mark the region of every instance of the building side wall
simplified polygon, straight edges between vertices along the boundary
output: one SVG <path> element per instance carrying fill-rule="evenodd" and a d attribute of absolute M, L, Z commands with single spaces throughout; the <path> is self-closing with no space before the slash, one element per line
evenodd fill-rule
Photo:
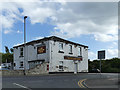
<path fill-rule="evenodd" d="M 49 48 L 48 41 L 45 41 L 44 44 L 46 47 L 46 53 L 38 54 L 37 53 L 37 46 L 41 45 L 42 44 L 44 43 L 39 43 L 32 45 L 30 45 L 26 46 L 26 52 L 25 56 L 27 57 L 25 57 L 26 63 L 25 61 L 26 64 L 25 65 L 26 69 L 29 69 L 29 66 L 28 61 L 42 60 L 45 60 L 45 62 L 49 62 L 49 53 L 48 55 L 49 51 Z M 20 57 L 20 48 L 22 48 L 23 47 L 23 49 L 24 49 L 24 47 L 22 45 L 21 47 L 15 48 L 14 49 L 14 63 L 16 63 L 16 67 L 15 65 L 14 69 L 18 69 L 21 70 L 25 68 L 20 68 L 20 62 L 23 61 L 24 63 L 24 57 Z M 23 50 L 23 54 L 24 56 L 24 51 L 25 50 Z"/>
<path fill-rule="evenodd" d="M 63 63 L 64 71 L 62 72 L 74 72 L 75 66 L 74 61 L 72 60 L 68 60 L 64 59 L 64 56 L 74 56 L 78 57 L 79 53 L 78 55 L 78 48 L 81 46 L 77 46 L 76 48 L 76 46 L 71 44 L 67 44 L 63 43 L 63 52 L 65 53 L 59 53 L 59 43 L 61 42 L 55 41 L 57 42 L 51 41 L 50 40 L 50 45 L 51 49 L 50 47 L 51 53 L 50 68 L 50 72 L 59 72 L 59 67 L 58 69 L 59 65 L 59 61 L 63 61 Z M 81 72 L 86 71 L 84 72 L 88 71 L 88 53 L 87 48 L 85 51 L 84 47 L 80 47 L 82 48 L 82 55 L 83 59 L 84 60 L 80 61 L 77 62 L 78 66 L 78 72 Z M 72 53 L 74 54 L 69 54 L 69 45 L 72 45 Z"/>
<path fill-rule="evenodd" d="M 83 59 L 78 65 L 79 72 L 88 72 L 88 50 L 87 50 L 83 48 L 82 50 L 83 54 L 82 53 Z"/>

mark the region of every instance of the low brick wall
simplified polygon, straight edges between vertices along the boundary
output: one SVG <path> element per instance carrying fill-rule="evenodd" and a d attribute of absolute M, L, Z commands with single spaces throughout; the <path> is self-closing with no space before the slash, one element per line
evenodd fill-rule
<path fill-rule="evenodd" d="M 0 72 L 2 72 L 2 76 L 13 76 L 24 75 L 23 70 L 1 70 Z"/>
<path fill-rule="evenodd" d="M 38 65 L 34 68 L 27 70 L 26 71 L 26 75 L 35 75 L 48 74 L 47 67 L 47 63 L 42 63 L 44 64 Z M 2 76 L 15 76 L 24 75 L 24 70 L 0 70 L 0 73 L 2 73 Z"/>
<path fill-rule="evenodd" d="M 42 63 L 44 64 L 37 65 L 35 68 L 27 70 L 26 73 L 28 75 L 43 74 L 48 74 L 47 67 L 47 63 Z"/>

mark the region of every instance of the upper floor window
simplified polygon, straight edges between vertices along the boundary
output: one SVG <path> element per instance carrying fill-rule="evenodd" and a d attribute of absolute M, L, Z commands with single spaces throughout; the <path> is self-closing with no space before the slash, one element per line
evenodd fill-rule
<path fill-rule="evenodd" d="M 23 48 L 20 48 L 20 56 L 24 57 L 23 56 Z"/>
<path fill-rule="evenodd" d="M 72 53 L 72 45 L 70 45 L 69 48 L 69 53 Z"/>
<path fill-rule="evenodd" d="M 78 56 L 82 56 L 82 51 L 80 46 L 78 49 Z"/>
<path fill-rule="evenodd" d="M 59 43 L 59 50 L 62 51 L 63 51 L 63 43 Z"/>

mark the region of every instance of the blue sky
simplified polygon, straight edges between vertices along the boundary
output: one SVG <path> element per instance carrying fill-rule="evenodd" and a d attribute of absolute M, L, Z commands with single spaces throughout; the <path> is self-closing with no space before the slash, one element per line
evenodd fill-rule
<path fill-rule="evenodd" d="M 27 41 L 31 41 L 37 39 L 53 35 L 70 40 L 71 41 L 77 42 L 81 44 L 88 45 L 90 50 L 89 51 L 89 58 L 92 60 L 97 58 L 97 51 L 105 49 L 107 54 L 107 58 L 110 58 L 117 57 L 118 51 L 118 47 L 117 43 L 118 39 L 117 40 L 118 32 L 117 34 L 118 29 L 117 20 L 118 15 L 117 10 L 117 3 L 109 2 L 106 3 L 102 2 L 85 2 L 87 3 L 79 2 L 41 2 L 38 0 L 34 1 L 36 2 L 24 2 L 26 3 L 20 2 L 10 2 L 2 3 L 2 13 L 0 13 L 2 17 L 2 52 L 5 52 L 4 46 L 9 46 L 7 47 L 11 48 L 15 45 L 23 43 L 23 19 L 26 14 L 29 17 L 26 19 L 27 27 L 26 25 L 27 35 Z"/>

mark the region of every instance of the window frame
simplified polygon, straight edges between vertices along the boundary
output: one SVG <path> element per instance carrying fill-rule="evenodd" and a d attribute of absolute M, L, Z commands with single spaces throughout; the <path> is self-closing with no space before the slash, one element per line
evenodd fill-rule
<path fill-rule="evenodd" d="M 59 61 L 59 71 L 64 71 L 63 62 L 64 61 Z M 61 62 L 62 62 L 62 63 L 61 64 Z"/>
<path fill-rule="evenodd" d="M 58 53 L 64 53 L 64 43 L 63 42 L 59 42 L 59 49 Z"/>
<path fill-rule="evenodd" d="M 24 66 L 24 62 L 22 61 L 20 61 L 20 68 L 23 68 Z"/>
<path fill-rule="evenodd" d="M 78 56 L 82 56 L 82 47 L 78 47 Z"/>
<path fill-rule="evenodd" d="M 20 57 L 24 57 L 24 50 L 22 46 L 20 49 Z"/>
<path fill-rule="evenodd" d="M 73 49 L 72 45 L 69 45 L 69 54 L 73 54 Z"/>
<path fill-rule="evenodd" d="M 63 51 L 64 47 L 62 42 L 60 42 L 59 45 L 59 51 Z"/>

